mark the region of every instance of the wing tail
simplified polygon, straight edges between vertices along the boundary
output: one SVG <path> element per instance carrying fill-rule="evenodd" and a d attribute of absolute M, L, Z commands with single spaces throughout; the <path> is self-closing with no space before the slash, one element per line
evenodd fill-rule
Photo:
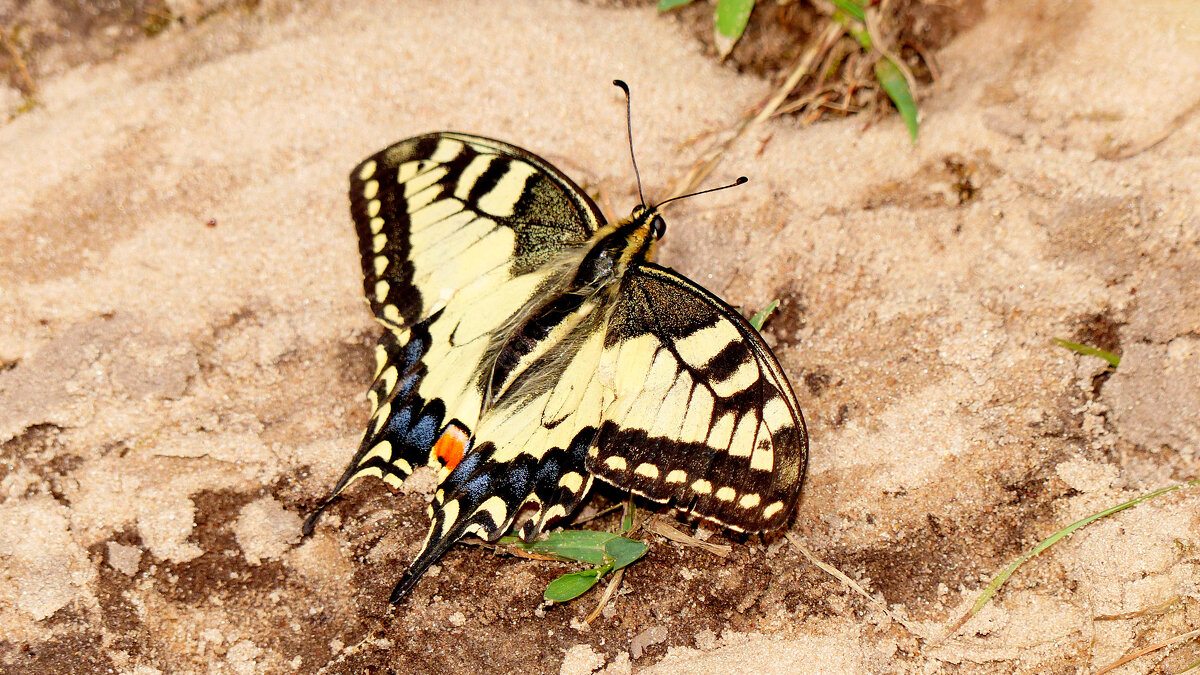
<path fill-rule="evenodd" d="M 428 534 L 421 550 L 411 563 L 392 591 L 389 601 L 393 604 L 399 604 L 428 570 L 435 563 L 463 536 L 463 532 L 467 526 L 466 519 L 451 525 L 448 531 L 442 532 L 446 514 L 440 511 L 432 520 Z"/>
<path fill-rule="evenodd" d="M 520 483 L 520 476 L 528 473 L 528 466 L 515 466 L 513 472 L 504 477 L 480 469 L 480 458 L 490 454 L 493 449 L 486 444 L 459 464 L 442 485 L 429 509 L 431 525 L 421 549 L 395 587 L 389 601 L 396 604 L 405 597 L 427 570 L 443 556 L 462 537 L 472 533 L 494 542 L 508 528 L 530 491 L 523 485 L 515 485 L 513 479 Z M 447 486 L 457 486 L 447 492 Z"/>

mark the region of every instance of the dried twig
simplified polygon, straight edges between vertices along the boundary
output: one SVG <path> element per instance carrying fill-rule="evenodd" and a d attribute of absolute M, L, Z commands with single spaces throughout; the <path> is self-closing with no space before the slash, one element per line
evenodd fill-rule
<path fill-rule="evenodd" d="M 1200 636 L 1200 629 L 1196 629 L 1176 636 L 1164 641 L 1144 647 L 1129 654 L 1115 662 L 1095 672 L 1093 675 L 1102 675 L 1109 672 L 1146 654 L 1176 643 L 1185 641 Z"/>
<path fill-rule="evenodd" d="M 794 546 L 811 562 L 819 568 L 833 576 L 855 592 L 860 595 L 890 618 L 908 630 L 911 634 L 927 643 L 931 641 L 921 628 L 903 618 L 889 609 L 886 604 L 875 598 L 859 584 L 838 569 L 819 559 L 790 532 L 786 532 L 784 537 Z"/>
<path fill-rule="evenodd" d="M 585 618 L 585 623 L 589 624 L 599 616 L 605 606 L 612 597 L 622 580 L 626 568 L 622 568 L 613 573 L 612 577 L 595 609 Z"/>
<path fill-rule="evenodd" d="M 572 525 L 578 526 L 599 518 L 623 507 L 625 503 L 621 502 L 598 511 L 581 519 L 576 520 L 572 522 Z"/>
<path fill-rule="evenodd" d="M 703 180 L 709 176 L 736 141 L 750 129 L 766 120 L 784 103 L 791 92 L 805 76 L 811 74 L 815 62 L 845 31 L 839 24 L 829 21 L 817 40 L 802 55 L 788 77 L 774 92 L 744 115 L 740 121 L 720 139 L 713 142 L 701 157 L 683 177 L 674 184 L 669 197 L 682 195 L 695 189 Z"/>
<path fill-rule="evenodd" d="M 37 88 L 31 76 L 26 63 L 19 50 L 10 37 L 8 31 L 4 28 L 0 26 L 0 42 L 13 60 L 27 96 L 32 96 L 37 93 Z"/>
<path fill-rule="evenodd" d="M 894 64 L 904 77 L 908 85 L 909 90 L 915 96 L 917 89 L 917 83 L 911 71 L 905 63 L 895 54 L 891 50 L 883 40 L 879 27 L 879 13 L 869 8 L 865 13 L 866 19 L 865 26 L 872 43 L 872 47 Z"/>
<path fill-rule="evenodd" d="M 1159 132 L 1141 141 L 1130 144 L 1120 148 L 1111 148 L 1100 153 L 1101 158 L 1108 160 L 1122 160 L 1130 158 L 1152 148 L 1165 140 L 1182 127 L 1189 117 L 1200 109 L 1200 98 L 1189 107 L 1177 115 Z"/>

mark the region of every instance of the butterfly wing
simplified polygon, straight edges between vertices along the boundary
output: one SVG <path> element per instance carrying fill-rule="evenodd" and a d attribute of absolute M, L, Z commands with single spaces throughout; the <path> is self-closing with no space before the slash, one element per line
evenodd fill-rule
<path fill-rule="evenodd" d="M 539 298 L 553 291 L 604 219 L 596 206 L 578 186 L 540 157 L 512 145 L 480 137 L 444 132 L 403 140 L 367 158 L 350 173 L 351 211 L 359 237 L 365 293 L 385 332 L 376 350 L 376 379 L 369 391 L 371 419 L 359 449 L 321 508 L 358 477 L 374 475 L 397 487 L 420 464 L 452 468 L 471 452 L 475 427 L 483 408 L 489 382 L 484 364 L 495 354 L 507 331 Z M 304 524 L 310 533 L 320 508 Z"/>
<path fill-rule="evenodd" d="M 477 445 L 442 481 L 430 507 L 430 529 L 422 548 L 397 585 L 391 597 L 394 603 L 412 588 L 426 569 L 460 538 L 471 533 L 493 541 L 509 529 L 520 513 L 531 507 L 520 533 L 528 542 L 553 521 L 569 514 L 590 489 L 593 480 L 586 467 L 587 451 L 593 444 L 604 406 L 613 398 L 594 376 L 603 351 L 604 323 L 611 305 L 609 294 L 582 296 L 568 293 L 554 298 L 524 322 L 508 344 L 529 346 L 502 369 L 494 371 L 496 397 L 479 420 L 475 437 Z"/>
<path fill-rule="evenodd" d="M 805 469 L 807 438 L 793 393 L 769 348 L 738 313 L 707 291 L 667 269 L 643 262 L 632 264 L 620 282 L 598 288 L 573 285 L 574 274 L 605 220 L 580 188 L 540 158 L 508 144 L 460 134 L 439 133 L 405 140 L 363 161 L 351 176 L 352 212 L 358 229 L 367 297 L 385 331 L 376 352 L 377 376 L 369 392 L 373 414 L 360 448 L 334 489 L 330 500 L 356 478 L 371 474 L 397 486 L 420 464 L 441 467 L 439 487 L 430 506 L 430 528 L 422 548 L 393 591 L 396 603 L 452 544 L 468 533 L 497 539 L 527 506 L 535 508 L 521 535 L 535 537 L 550 521 L 568 514 L 589 490 L 593 476 L 737 528 L 756 531 L 782 526 L 795 502 Z M 320 508 L 304 525 L 310 533 Z"/>
<path fill-rule="evenodd" d="M 673 271 L 649 262 L 628 269 L 610 319 L 597 377 L 611 388 L 616 399 L 606 407 L 586 468 L 598 478 L 658 501 L 673 501 L 676 506 L 738 530 L 759 531 L 778 528 L 786 522 L 798 497 L 807 462 L 807 434 L 797 401 L 783 371 L 760 335 L 738 312 L 708 291 Z"/>

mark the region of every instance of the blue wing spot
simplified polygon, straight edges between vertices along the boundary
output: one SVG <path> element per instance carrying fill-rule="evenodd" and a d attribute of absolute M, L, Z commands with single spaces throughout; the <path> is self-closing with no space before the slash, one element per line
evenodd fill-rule
<path fill-rule="evenodd" d="M 424 413 L 409 431 L 404 440 L 405 446 L 427 449 L 432 447 L 436 439 L 437 432 L 440 427 L 440 410 L 429 410 L 435 408 L 434 404 L 428 404 L 425 409 Z"/>
<path fill-rule="evenodd" d="M 396 439 L 404 438 L 409 431 L 412 421 L 412 417 L 417 404 L 410 404 L 394 412 L 388 420 L 382 432 L 381 436 L 385 438 Z"/>

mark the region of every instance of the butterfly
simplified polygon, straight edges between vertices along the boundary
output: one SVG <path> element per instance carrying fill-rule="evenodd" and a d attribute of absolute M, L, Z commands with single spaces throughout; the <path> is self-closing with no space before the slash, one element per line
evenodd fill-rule
<path fill-rule="evenodd" d="M 667 228 L 657 206 L 637 205 L 628 218 L 610 224 L 584 191 L 550 163 L 528 151 L 494 139 L 440 131 L 403 140 L 365 159 L 351 172 L 349 196 L 361 254 L 365 295 L 384 332 L 375 351 L 375 379 L 368 392 L 372 414 L 360 446 L 329 496 L 303 525 L 309 535 L 322 510 L 355 479 L 372 475 L 397 488 L 420 465 L 437 471 L 438 486 L 428 510 L 431 523 L 424 543 L 390 596 L 398 603 L 455 542 L 468 534 L 495 541 L 522 518 L 518 534 L 528 542 L 575 510 L 596 479 L 741 531 L 758 532 L 784 526 L 797 502 L 807 463 L 807 436 L 802 414 L 786 375 L 759 334 L 735 309 L 691 280 L 652 261 L 655 245 Z"/>

